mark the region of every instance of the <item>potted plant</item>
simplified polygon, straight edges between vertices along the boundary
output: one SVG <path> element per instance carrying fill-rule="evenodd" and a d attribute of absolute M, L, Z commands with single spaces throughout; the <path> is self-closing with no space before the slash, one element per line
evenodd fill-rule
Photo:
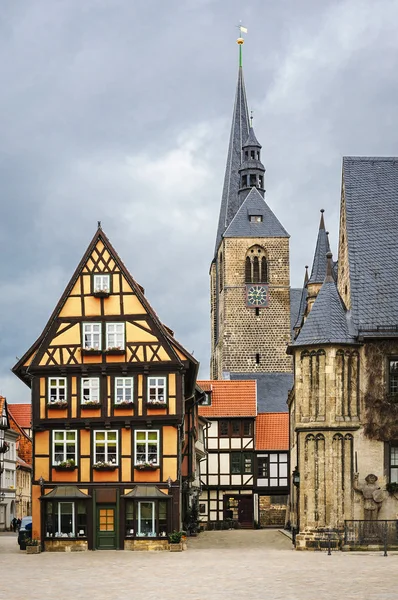
<path fill-rule="evenodd" d="M 93 469 L 106 471 L 107 469 L 108 471 L 115 470 L 117 467 L 117 465 L 113 463 L 109 463 L 104 461 L 98 461 L 97 463 L 93 464 Z"/>
<path fill-rule="evenodd" d="M 88 347 L 88 346 L 82 348 L 82 354 L 85 355 L 101 355 L 102 353 L 102 351 L 97 347 Z"/>
<path fill-rule="evenodd" d="M 107 354 L 111 354 L 120 355 L 125 354 L 125 349 L 124 349 L 120 346 L 114 346 L 112 347 L 108 347 L 106 348 L 106 352 Z"/>
<path fill-rule="evenodd" d="M 153 408 L 166 408 L 167 406 L 167 401 L 162 399 L 158 399 L 154 400 L 148 400 L 146 404 L 147 404 L 148 407 Z"/>
<path fill-rule="evenodd" d="M 182 545 L 183 546 L 182 542 L 183 532 L 181 531 L 173 531 L 173 532 L 169 534 L 170 550 L 172 552 L 181 552 L 183 549 Z"/>
<path fill-rule="evenodd" d="M 67 459 L 67 460 L 60 462 L 56 465 L 53 467 L 57 470 L 74 470 L 76 467 L 75 460 L 73 459 Z"/>
<path fill-rule="evenodd" d="M 153 462 L 140 462 L 134 465 L 137 470 L 155 470 L 159 468 L 159 466 L 154 464 Z"/>
<path fill-rule="evenodd" d="M 391 482 L 386 485 L 386 489 L 389 494 L 394 495 L 398 493 L 398 482 Z"/>
<path fill-rule="evenodd" d="M 33 539 L 27 538 L 25 541 L 26 549 L 26 553 L 29 554 L 36 554 L 40 553 L 41 549 L 39 540 L 37 539 Z"/>

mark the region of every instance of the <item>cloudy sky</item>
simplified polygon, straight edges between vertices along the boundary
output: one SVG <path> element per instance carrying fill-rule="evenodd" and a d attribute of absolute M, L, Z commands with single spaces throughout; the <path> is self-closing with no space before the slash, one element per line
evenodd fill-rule
<path fill-rule="evenodd" d="M 11 367 L 39 335 L 95 231 L 98 220 L 164 322 L 176 332 L 176 336 L 201 362 L 201 377 L 208 376 L 209 334 L 208 272 L 214 245 L 237 73 L 236 25 L 241 21 L 249 30 L 244 48 L 244 70 L 249 106 L 254 112 L 256 134 L 262 145 L 266 175 L 267 201 L 291 236 L 291 285 L 301 285 L 304 265 L 311 262 L 319 219 L 319 208 L 324 208 L 332 245 L 336 249 L 342 155 L 398 155 L 398 86 L 398 0 L 388 0 L 167 0 L 3 0 L 0 17 L 0 200 L 1 204 L 0 307 L 0 391 L 11 402 L 28 401 L 30 391 L 9 372 Z"/>

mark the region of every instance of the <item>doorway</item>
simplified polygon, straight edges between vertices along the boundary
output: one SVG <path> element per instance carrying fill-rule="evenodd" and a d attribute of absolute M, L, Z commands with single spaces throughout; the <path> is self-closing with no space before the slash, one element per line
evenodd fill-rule
<path fill-rule="evenodd" d="M 111 550 L 116 549 L 116 537 L 117 533 L 116 520 L 116 505 L 97 505 L 96 532 L 96 548 L 99 550 Z"/>
<path fill-rule="evenodd" d="M 253 528 L 253 516 L 254 512 L 253 501 L 253 496 L 249 495 L 224 495 L 224 520 L 231 519 L 238 522 L 242 528 Z"/>

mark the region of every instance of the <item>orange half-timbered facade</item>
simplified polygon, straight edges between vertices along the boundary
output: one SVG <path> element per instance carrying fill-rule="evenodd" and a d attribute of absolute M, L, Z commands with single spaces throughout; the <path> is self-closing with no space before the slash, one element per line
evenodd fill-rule
<path fill-rule="evenodd" d="M 32 389 L 33 466 L 32 499 L 33 536 L 40 539 L 45 550 L 76 549 L 159 549 L 167 547 L 167 533 L 181 526 L 182 488 L 182 445 L 187 434 L 183 417 L 194 398 L 197 363 L 174 338 L 172 332 L 162 324 L 144 296 L 144 291 L 129 273 L 100 226 L 42 333 L 42 334 L 12 370 Z"/>

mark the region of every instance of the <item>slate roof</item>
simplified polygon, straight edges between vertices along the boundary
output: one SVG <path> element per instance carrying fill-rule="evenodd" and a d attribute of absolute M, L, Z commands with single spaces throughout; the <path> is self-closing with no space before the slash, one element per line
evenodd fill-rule
<path fill-rule="evenodd" d="M 75 486 L 64 486 L 60 485 L 55 487 L 52 491 L 42 496 L 41 495 L 41 499 L 45 499 L 58 498 L 62 499 L 67 498 L 88 499 L 92 497 L 87 494 L 82 492 Z"/>
<path fill-rule="evenodd" d="M 197 382 L 201 389 L 208 392 L 211 391 L 211 406 L 199 406 L 199 415 L 207 418 L 218 417 L 253 417 L 257 415 L 256 400 L 256 383 L 252 381 L 207 380 Z"/>
<path fill-rule="evenodd" d="M 370 329 L 380 326 L 394 326 L 398 324 L 398 278 L 397 274 L 398 256 L 398 158 L 390 157 L 343 157 L 343 186 L 346 209 L 346 231 L 350 272 L 351 304 L 353 320 L 359 328 Z"/>
<path fill-rule="evenodd" d="M 155 485 L 137 484 L 139 485 L 135 485 L 134 489 L 121 497 L 125 498 L 159 498 L 164 500 L 172 498 L 170 496 L 163 492 Z"/>
<path fill-rule="evenodd" d="M 250 127 L 249 132 L 249 134 L 246 140 L 243 145 L 243 148 L 250 147 L 255 147 L 262 148 L 261 144 L 258 141 L 255 135 L 253 127 Z"/>
<path fill-rule="evenodd" d="M 240 181 L 239 171 L 242 161 L 242 148 L 244 143 L 248 137 L 249 131 L 249 118 L 242 67 L 239 67 L 237 84 L 230 137 L 222 196 L 215 248 L 215 254 L 216 254 L 224 232 L 234 216 L 239 206 L 239 202 L 238 193 Z"/>
<path fill-rule="evenodd" d="M 289 237 L 289 235 L 264 200 L 258 189 L 253 187 L 247 196 L 233 219 L 223 235 L 224 238 L 233 237 L 271 237 L 269 238 Z M 262 215 L 262 222 L 256 223 L 249 220 L 249 215 Z"/>
<path fill-rule="evenodd" d="M 255 450 L 289 450 L 289 413 L 258 413 L 256 420 Z"/>
<path fill-rule="evenodd" d="M 338 292 L 332 273 L 333 266 L 332 264 L 331 253 L 329 253 L 330 258 L 327 270 L 327 275 L 321 288 L 298 336 L 293 345 L 298 346 L 335 343 L 348 344 L 355 343 L 356 339 L 350 323 L 350 316 L 347 312 Z"/>
<path fill-rule="evenodd" d="M 32 408 L 30 403 L 20 403 L 16 404 L 8 404 L 8 407 L 18 425 L 22 428 L 26 428 L 27 429 L 31 428 Z"/>
<path fill-rule="evenodd" d="M 255 380 L 257 383 L 257 408 L 258 412 L 268 413 L 273 412 L 287 412 L 287 400 L 288 392 L 293 388 L 293 373 L 282 373 L 278 372 L 268 373 L 238 373 L 230 372 L 230 378 L 232 381 L 241 380 Z"/>
<path fill-rule="evenodd" d="M 290 293 L 290 311 L 291 335 L 291 339 L 293 339 L 294 332 L 294 328 L 302 317 L 300 317 L 302 309 L 303 297 L 307 295 L 307 289 L 305 286 L 303 289 L 297 288 L 291 288 Z M 305 309 L 305 303 L 304 305 L 304 311 Z"/>
<path fill-rule="evenodd" d="M 307 290 L 308 276 L 308 265 L 305 268 L 305 274 L 304 278 L 303 287 L 300 291 L 299 307 L 297 311 L 296 319 L 293 321 L 291 321 L 293 330 L 295 328 L 301 327 L 303 320 L 307 304 L 308 288 Z M 291 338 L 294 339 L 294 330 Z"/>
<path fill-rule="evenodd" d="M 323 283 L 326 275 L 326 255 L 330 250 L 329 240 L 325 228 L 323 212 L 322 209 L 319 229 L 311 273 L 308 283 Z"/>

